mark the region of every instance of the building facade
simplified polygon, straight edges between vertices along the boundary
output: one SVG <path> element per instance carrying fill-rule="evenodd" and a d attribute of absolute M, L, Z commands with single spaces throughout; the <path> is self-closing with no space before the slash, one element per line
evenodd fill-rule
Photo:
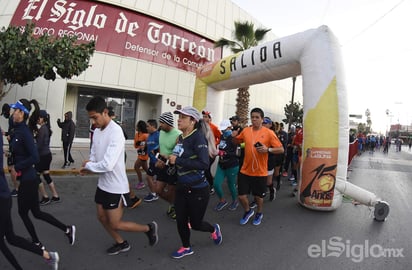
<path fill-rule="evenodd" d="M 0 0 L 0 27 L 6 27 L 11 24 L 25 26 L 27 19 L 35 23 L 34 35 L 50 34 L 55 36 L 75 35 L 80 42 L 96 41 L 96 50 L 90 62 L 90 67 L 79 76 L 68 80 L 58 79 L 50 81 L 40 78 L 23 87 L 15 86 L 1 102 L 13 103 L 20 98 L 34 99 L 38 100 L 42 109 L 46 109 L 51 117 L 53 133 L 51 147 L 61 147 L 60 132 L 55 120 L 63 117 L 65 112 L 72 111 L 77 128 L 75 142 L 84 143 L 89 142 L 89 128 L 90 124 L 85 107 L 90 98 L 97 95 L 105 97 L 109 105 L 113 107 L 118 121 L 120 121 L 130 138 L 134 138 L 135 126 L 138 120 L 157 119 L 161 113 L 192 104 L 196 70 L 199 66 L 219 60 L 223 56 L 231 54 L 228 49 L 214 48 L 214 41 L 222 37 L 231 39 L 234 28 L 234 21 L 253 21 L 256 27 L 264 27 L 254 18 L 229 0 L 211 0 L 207 1 L 195 0 L 118 0 L 108 1 L 62 0 L 49 1 L 45 0 Z M 284 117 L 284 105 L 291 101 L 292 87 L 292 78 L 279 81 L 250 86 L 250 108 L 260 107 L 275 121 L 281 121 Z M 224 117 L 228 118 L 235 114 L 236 92 L 235 88 L 224 93 Z M 301 83 L 299 77 L 294 101 L 302 101 Z M 276 39 L 271 31 L 266 40 Z M 1 126 L 7 125 L 6 120 L 1 119 Z M 217 124 L 223 119 L 212 119 Z"/>

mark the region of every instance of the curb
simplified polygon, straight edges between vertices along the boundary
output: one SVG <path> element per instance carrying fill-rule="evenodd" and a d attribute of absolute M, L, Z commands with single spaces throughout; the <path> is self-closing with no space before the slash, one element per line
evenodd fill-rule
<path fill-rule="evenodd" d="M 49 170 L 50 174 L 50 175 L 59 176 L 64 176 L 69 175 L 80 176 L 78 169 L 79 168 L 72 168 L 70 169 L 55 169 Z M 136 171 L 133 168 L 130 168 L 126 169 L 126 174 L 133 173 Z M 8 168 L 4 168 L 4 174 L 9 173 Z"/>

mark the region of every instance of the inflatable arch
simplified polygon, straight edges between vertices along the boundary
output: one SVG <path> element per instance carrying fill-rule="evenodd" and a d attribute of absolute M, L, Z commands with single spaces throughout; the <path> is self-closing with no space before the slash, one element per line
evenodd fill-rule
<path fill-rule="evenodd" d="M 349 124 L 346 93 L 341 62 L 340 49 L 337 40 L 326 25 L 321 27 L 265 43 L 237 54 L 229 56 L 211 64 L 202 67 L 197 70 L 194 95 L 193 106 L 200 110 L 206 107 L 214 113 L 216 119 L 222 119 L 223 101 L 223 90 L 232 89 L 275 80 L 301 75 L 303 80 L 304 138 L 298 201 L 305 207 L 317 210 L 333 210 L 341 205 L 343 193 L 364 204 L 375 207 L 375 219 L 384 220 L 389 212 L 388 204 L 378 199 L 376 195 L 347 182 L 346 178 L 347 174 Z"/>

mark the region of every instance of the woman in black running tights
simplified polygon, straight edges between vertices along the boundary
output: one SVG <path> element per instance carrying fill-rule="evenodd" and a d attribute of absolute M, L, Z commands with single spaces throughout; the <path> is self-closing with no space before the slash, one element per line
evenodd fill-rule
<path fill-rule="evenodd" d="M 30 210 L 34 217 L 44 221 L 58 228 L 64 232 L 68 238 L 71 245 L 73 245 L 75 240 L 75 225 L 67 226 L 48 213 L 41 211 L 39 201 L 38 188 L 40 181 L 39 177 L 36 172 L 34 165 L 39 162 L 39 157 L 37 149 L 34 142 L 33 134 L 37 127 L 37 122 L 39 115 L 39 106 L 36 100 L 29 101 L 24 98 L 9 106 L 14 110 L 13 115 L 14 127 L 14 131 L 10 141 L 12 152 L 12 157 L 14 165 L 11 170 L 15 172 L 20 183 L 18 194 L 18 211 L 20 216 L 34 243 L 42 247 L 32 222 L 29 216 Z M 34 105 L 34 110 L 29 118 L 32 105 Z M 29 120 L 29 127 L 25 122 Z"/>

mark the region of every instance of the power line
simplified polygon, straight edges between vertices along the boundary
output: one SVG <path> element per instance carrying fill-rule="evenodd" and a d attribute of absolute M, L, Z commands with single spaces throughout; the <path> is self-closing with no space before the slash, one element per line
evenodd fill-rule
<path fill-rule="evenodd" d="M 323 13 L 321 17 L 320 24 L 321 25 L 323 25 L 323 23 L 325 16 L 326 16 L 330 6 L 330 0 L 328 0 L 328 1 L 326 5 Z"/>
<path fill-rule="evenodd" d="M 362 35 L 371 28 L 375 25 L 390 13 L 394 10 L 401 4 L 406 0 L 401 0 L 399 3 L 394 6 L 384 14 L 368 26 L 357 34 L 347 42 L 346 43 L 345 45 L 351 42 L 356 39 Z"/>

